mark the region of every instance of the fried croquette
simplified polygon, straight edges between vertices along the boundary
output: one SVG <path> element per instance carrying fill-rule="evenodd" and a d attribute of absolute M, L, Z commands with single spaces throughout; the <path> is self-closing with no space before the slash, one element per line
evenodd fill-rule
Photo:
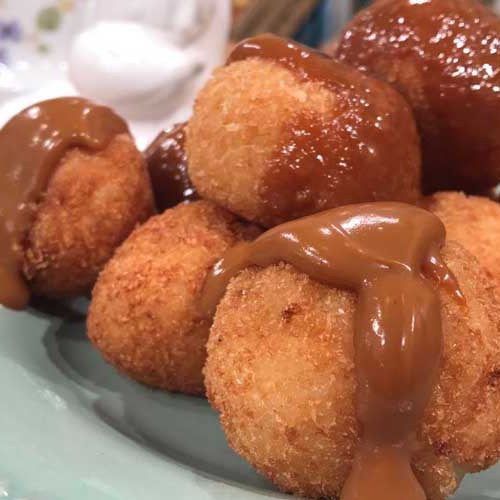
<path fill-rule="evenodd" d="M 111 257 L 114 251 L 130 233 L 138 223 L 143 222 L 153 214 L 153 197 L 149 179 L 142 157 L 128 134 L 121 134 L 112 139 L 111 143 L 102 152 L 93 152 L 80 148 L 70 149 L 61 160 L 37 209 L 34 221 L 24 242 L 24 273 L 34 294 L 55 298 L 73 296 L 89 292 L 103 266 Z"/>
<path fill-rule="evenodd" d="M 295 48 L 308 53 L 316 79 L 304 77 L 304 72 L 293 70 L 274 60 L 255 57 L 237 61 L 217 70 L 197 97 L 192 118 L 188 123 L 186 145 L 189 175 L 200 196 L 213 201 L 245 218 L 268 227 L 302 216 L 349 203 L 383 200 L 414 202 L 420 193 L 420 145 L 411 111 L 402 97 L 389 86 L 318 53 L 310 52 L 305 48 Z M 269 40 L 274 44 L 287 44 L 282 40 L 269 36 L 250 39 L 249 44 Z"/>
<path fill-rule="evenodd" d="M 500 288 L 500 204 L 485 197 L 473 196 L 467 196 L 459 192 L 440 192 L 424 199 L 424 206 L 438 216 L 445 225 L 447 233 L 449 239 L 458 241 L 471 253 L 476 256 Z"/>
<path fill-rule="evenodd" d="M 197 395 L 204 394 L 202 370 L 206 356 L 206 343 L 210 322 L 202 317 L 198 307 L 199 296 L 207 273 L 227 249 L 239 241 L 257 236 L 259 230 L 241 222 L 225 210 L 205 201 L 199 201 L 188 205 L 179 205 L 151 219 L 132 233 L 101 273 L 93 292 L 88 317 L 88 336 L 105 358 L 119 370 L 138 381 L 153 387 Z"/>
<path fill-rule="evenodd" d="M 442 190 L 463 190 L 467 192 L 481 192 L 500 182 L 500 59 L 498 53 L 500 42 L 500 19 L 487 7 L 478 0 L 376 1 L 356 16 L 346 27 L 333 53 L 336 58 L 390 83 L 408 99 L 414 111 L 422 140 L 423 158 L 423 186 L 426 193 Z"/>
<path fill-rule="evenodd" d="M 264 269 L 249 268 L 233 279 L 217 310 L 208 343 L 208 357 L 204 372 L 208 398 L 219 414 L 231 447 L 284 491 L 312 498 L 332 498 L 338 495 L 350 471 L 360 431 L 355 412 L 356 379 L 354 361 L 353 326 L 356 298 L 353 293 L 327 287 L 294 270 L 290 265 L 281 264 Z M 483 272 L 476 259 L 457 243 L 448 242 L 441 254 L 459 282 L 467 303 L 462 304 L 446 289 L 440 289 L 444 343 L 440 377 L 418 432 L 412 467 L 430 500 L 441 500 L 455 492 L 464 471 L 477 471 L 492 465 L 500 456 L 500 347 L 498 331 L 500 309 L 488 293 L 489 277 Z"/>

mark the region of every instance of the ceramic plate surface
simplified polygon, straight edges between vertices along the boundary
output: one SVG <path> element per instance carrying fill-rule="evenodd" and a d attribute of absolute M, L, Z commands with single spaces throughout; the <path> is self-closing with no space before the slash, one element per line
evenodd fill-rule
<path fill-rule="evenodd" d="M 0 307 L 0 498 L 11 500 L 146 500 L 184 499 L 251 500 L 265 498 L 290 498 L 280 494 L 229 448 L 215 414 L 204 399 L 188 397 L 150 390 L 121 376 L 102 360 L 86 338 L 84 315 L 86 304 L 81 302 L 75 305 L 81 312 L 65 319 L 33 310 L 21 313 L 11 312 Z M 500 499 L 500 466 L 466 479 L 455 499 L 460 500 L 485 500 Z"/>
<path fill-rule="evenodd" d="M 228 447 L 217 417 L 205 400 L 149 390 L 117 374 L 91 346 L 86 337 L 84 315 L 75 314 L 64 320 L 59 316 L 32 310 L 18 314 L 0 307 L 0 499 L 15 500 L 208 500 L 250 500 L 266 498 L 290 498 L 279 493 Z M 65 46 L 72 20 L 71 0 L 35 0 L 41 10 L 32 10 L 28 17 L 23 16 L 25 0 L 0 0 L 0 64 L 7 64 L 9 59 L 37 60 L 43 56 L 49 62 L 42 68 L 51 79 L 63 56 L 60 49 Z M 456 500 L 500 500 L 500 466 L 485 473 L 466 478 Z M 56 81 L 53 85 L 8 103 L 0 93 L 0 124 L 23 107 L 37 100 L 69 92 L 66 82 L 58 87 Z M 160 127 L 157 123 L 152 130 L 136 124 L 133 128 L 143 146 Z M 39 83 L 45 74 L 37 73 L 37 79 L 27 74 L 26 81 Z M 83 314 L 86 306 L 83 301 L 78 306 Z"/>

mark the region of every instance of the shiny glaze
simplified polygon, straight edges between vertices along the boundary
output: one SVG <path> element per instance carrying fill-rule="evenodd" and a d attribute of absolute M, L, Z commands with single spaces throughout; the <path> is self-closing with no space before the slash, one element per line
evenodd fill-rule
<path fill-rule="evenodd" d="M 30 106 L 13 117 L 0 131 L 0 284 L 0 304 L 15 309 L 23 309 L 29 300 L 29 291 L 21 270 L 23 255 L 23 240 L 26 236 L 34 217 L 38 203 L 61 159 L 67 150 L 72 147 L 83 147 L 96 151 L 104 149 L 115 135 L 129 131 L 126 123 L 109 108 L 96 105 L 82 98 L 70 97 L 49 100 Z"/>
<path fill-rule="evenodd" d="M 426 192 L 447 189 L 483 190 L 500 182 L 500 19 L 477 0 L 381 0 L 359 13 L 347 27 L 334 52 L 335 57 L 392 84 L 408 98 L 414 110 L 422 138 L 424 175 L 423 179 Z"/>
<path fill-rule="evenodd" d="M 166 131 L 162 131 L 148 147 L 144 153 L 154 193 L 157 209 L 161 212 L 182 202 L 198 200 L 196 191 L 189 178 L 187 171 L 187 156 L 184 148 L 186 123 L 181 123 Z"/>
<path fill-rule="evenodd" d="M 215 266 L 205 282 L 201 305 L 206 317 L 212 316 L 230 280 L 243 269 L 252 265 L 264 267 L 284 261 L 318 281 L 330 286 L 352 290 L 358 293 L 354 338 L 357 384 L 356 409 L 362 432 L 351 473 L 344 487 L 342 500 L 425 500 L 425 495 L 411 469 L 411 459 L 417 425 L 423 414 L 437 380 L 442 350 L 441 314 L 438 287 L 443 286 L 461 302 L 463 297 L 454 276 L 440 257 L 440 249 L 445 239 L 445 228 L 436 216 L 418 207 L 399 203 L 381 202 L 369 204 L 352 205 L 330 210 L 284 224 L 268 231 L 252 242 L 240 244 L 229 250 Z"/>
<path fill-rule="evenodd" d="M 483 194 L 488 197 L 493 201 L 500 202 L 500 185 L 497 185 L 492 189 Z"/>
<path fill-rule="evenodd" d="M 288 40 L 269 35 L 261 35 L 238 44 L 228 58 L 228 64 L 251 58 L 259 58 L 274 61 L 290 70 L 303 82 L 317 82 L 332 92 L 335 101 L 330 113 L 321 114 L 304 112 L 296 115 L 283 131 L 267 169 L 268 173 L 262 185 L 260 195 L 266 204 L 266 212 L 271 214 L 269 225 L 348 203 L 384 200 L 413 202 L 417 199 L 420 187 L 420 156 L 419 141 L 409 108 L 405 102 L 392 88 L 322 54 Z"/>

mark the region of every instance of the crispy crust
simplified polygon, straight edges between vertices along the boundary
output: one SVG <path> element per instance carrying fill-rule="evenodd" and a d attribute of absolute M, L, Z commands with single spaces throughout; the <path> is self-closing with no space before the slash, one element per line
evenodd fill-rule
<path fill-rule="evenodd" d="M 100 270 L 111 257 L 116 248 L 138 224 L 146 220 L 154 212 L 151 186 L 142 157 L 129 135 L 119 135 L 114 138 L 106 149 L 97 153 L 75 148 L 67 152 L 56 171 L 37 210 L 36 218 L 25 242 L 24 272 L 35 294 L 53 297 L 67 297 L 89 292 Z"/>
<path fill-rule="evenodd" d="M 216 70 L 211 81 L 202 89 L 197 98 L 193 114 L 186 129 L 186 149 L 188 156 L 189 175 L 202 197 L 212 200 L 250 220 L 258 220 L 263 216 L 260 183 L 266 172 L 266 162 L 275 145 L 279 143 L 281 129 L 284 123 L 289 122 L 295 114 L 306 110 L 325 115 L 334 103 L 334 96 L 318 83 L 301 84 L 291 72 L 272 62 L 255 60 L 234 63 Z"/>
<path fill-rule="evenodd" d="M 208 343 L 208 356 L 205 372 L 207 391 L 211 403 L 220 414 L 222 424 L 231 446 L 283 490 L 312 498 L 333 497 L 339 493 L 349 471 L 359 430 L 354 412 L 355 383 L 352 339 L 353 321 L 356 299 L 352 293 L 326 287 L 297 272 L 289 266 L 283 264 L 265 269 L 247 269 L 231 282 L 226 295 L 219 305 Z M 414 468 L 431 500 L 441 500 L 455 491 L 460 480 L 456 465 L 468 470 L 480 470 L 494 463 L 500 457 L 500 380 L 499 309 L 488 293 L 489 280 L 476 261 L 456 243 L 447 243 L 443 256 L 457 277 L 467 300 L 467 307 L 461 306 L 445 290 L 441 292 L 445 346 L 440 381 L 419 432 L 421 447 L 414 459 Z"/>
<path fill-rule="evenodd" d="M 424 204 L 426 208 L 434 213 L 442 220 L 446 227 L 448 238 L 459 242 L 471 253 L 475 255 L 491 276 L 493 285 L 494 279 L 500 288 L 500 204 L 485 197 L 477 196 L 467 196 L 460 192 L 439 192 L 425 199 Z"/>
<path fill-rule="evenodd" d="M 360 74 L 359 88 L 351 92 L 370 91 L 371 106 L 361 109 L 356 119 L 362 121 L 368 118 L 362 114 L 372 109 L 387 117 L 384 133 L 380 132 L 379 140 L 386 141 L 385 155 L 376 168 L 364 159 L 357 164 L 341 167 L 341 152 L 337 164 L 328 166 L 330 185 L 313 186 L 308 179 L 313 179 L 320 174 L 299 169 L 296 174 L 288 172 L 280 185 L 288 202 L 282 212 L 271 205 L 264 195 L 269 177 L 277 168 L 271 160 L 282 153 L 283 144 L 294 145 L 293 137 L 297 132 L 295 120 L 304 115 L 321 123 L 342 123 L 338 130 L 355 127 L 350 121 L 346 106 L 351 110 L 352 104 L 340 91 L 336 95 L 320 82 L 302 82 L 291 71 L 272 61 L 256 59 L 248 59 L 217 69 L 212 78 L 199 93 L 186 132 L 186 146 L 190 179 L 202 197 L 213 201 L 247 219 L 269 227 L 293 218 L 310 213 L 310 208 L 301 205 L 301 195 L 324 201 L 323 209 L 350 203 L 387 199 L 414 202 L 420 194 L 420 153 L 419 142 L 411 112 L 403 99 L 388 86 Z M 295 204 L 289 200 L 289 186 L 297 187 Z M 305 129 L 301 132 L 318 134 L 310 125 L 301 124 Z M 354 147 L 345 141 L 344 148 Z M 396 137 L 405 139 L 390 143 Z M 354 146 L 359 150 L 363 143 Z"/>
<path fill-rule="evenodd" d="M 101 273 L 94 289 L 87 322 L 89 338 L 101 352 L 105 359 L 122 372 L 142 383 L 158 388 L 198 395 L 204 393 L 202 370 L 206 355 L 205 347 L 209 325 L 200 315 L 197 307 L 200 293 L 206 274 L 227 249 L 238 241 L 256 236 L 257 228 L 240 223 L 233 215 L 209 202 L 201 201 L 186 205 L 179 205 L 153 218 L 133 232 Z"/>

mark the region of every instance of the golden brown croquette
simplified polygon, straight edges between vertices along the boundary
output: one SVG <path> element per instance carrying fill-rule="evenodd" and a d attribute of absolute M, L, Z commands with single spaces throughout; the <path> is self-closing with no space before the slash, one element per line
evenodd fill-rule
<path fill-rule="evenodd" d="M 317 53 L 314 57 L 321 57 L 330 79 L 328 87 L 323 81 L 306 81 L 289 69 L 272 60 L 253 58 L 235 62 L 217 70 L 197 97 L 192 118 L 188 123 L 186 144 L 189 175 L 199 194 L 244 217 L 268 227 L 315 212 L 350 203 L 384 200 L 414 202 L 420 193 L 420 148 L 412 113 L 403 98 L 390 87 Z"/>
<path fill-rule="evenodd" d="M 500 183 L 500 59 L 498 53 L 500 41 L 500 19 L 479 0 L 393 0 L 375 2 L 360 12 L 346 27 L 333 53 L 335 57 L 391 84 L 407 98 L 415 114 L 422 142 L 424 191 L 429 194 L 437 190 L 454 189 L 477 193 Z"/>
<path fill-rule="evenodd" d="M 353 323 L 356 299 L 353 293 L 327 287 L 294 270 L 291 266 L 282 264 L 263 269 L 249 268 L 231 282 L 225 296 L 218 307 L 209 340 L 205 375 L 208 398 L 218 412 L 231 447 L 284 491 L 312 498 L 332 498 L 339 494 L 350 469 L 360 430 L 355 414 L 356 379 L 354 370 Z M 498 330 L 500 310 L 488 292 L 489 280 L 474 257 L 469 255 L 459 244 L 450 241 L 443 250 L 443 257 L 458 279 L 467 303 L 463 305 L 445 289 L 441 290 L 444 349 L 440 379 L 418 432 L 418 446 L 413 459 L 413 467 L 430 500 L 442 500 L 456 490 L 463 471 L 478 471 L 494 463 L 500 457 L 500 339 Z"/>
<path fill-rule="evenodd" d="M 207 273 L 226 250 L 240 240 L 257 236 L 258 230 L 241 222 L 225 210 L 205 201 L 200 201 L 187 205 L 179 205 L 151 219 L 132 233 L 102 272 L 94 289 L 88 317 L 88 336 L 105 358 L 119 370 L 140 382 L 154 387 L 191 394 L 204 394 L 202 370 L 206 355 L 205 347 L 210 322 L 202 318 L 198 306 L 199 295 Z"/>
<path fill-rule="evenodd" d="M 438 216 L 445 225 L 448 239 L 457 241 L 471 253 L 477 257 L 479 261 L 500 287 L 500 204 L 485 197 L 473 196 L 467 196 L 459 192 L 441 192 L 424 199 L 424 206 Z"/>
<path fill-rule="evenodd" d="M 68 297 L 89 292 L 99 272 L 112 255 L 114 251 L 138 224 L 146 220 L 153 212 L 153 200 L 151 187 L 143 159 L 129 135 L 124 134 L 115 137 L 104 151 L 95 153 L 79 148 L 70 149 L 62 159 L 50 182 L 36 213 L 34 222 L 24 243 L 24 273 L 34 294 L 51 297 Z"/>

